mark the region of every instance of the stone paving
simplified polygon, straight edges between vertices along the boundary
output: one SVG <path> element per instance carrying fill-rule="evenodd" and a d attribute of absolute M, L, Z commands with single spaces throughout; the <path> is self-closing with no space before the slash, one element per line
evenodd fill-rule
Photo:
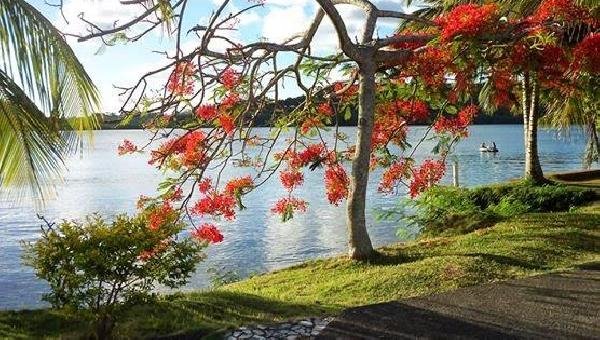
<path fill-rule="evenodd" d="M 258 325 L 251 327 L 242 327 L 226 334 L 224 338 L 230 340 L 237 339 L 253 339 L 257 340 L 264 339 L 286 339 L 290 340 L 297 339 L 312 339 L 318 335 L 334 318 L 309 318 L 282 323 L 264 326 L 262 325 Z"/>

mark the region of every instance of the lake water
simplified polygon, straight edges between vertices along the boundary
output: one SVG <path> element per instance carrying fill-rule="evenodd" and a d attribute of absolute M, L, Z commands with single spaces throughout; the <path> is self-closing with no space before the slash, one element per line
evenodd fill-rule
<path fill-rule="evenodd" d="M 248 209 L 239 213 L 237 220 L 222 227 L 225 241 L 209 248 L 207 261 L 200 265 L 192 281 L 184 290 L 210 286 L 208 268 L 214 268 L 221 272 L 233 271 L 242 276 L 288 266 L 306 260 L 346 252 L 345 206 L 333 207 L 327 204 L 322 185 L 322 169 L 305 174 L 305 185 L 296 193 L 310 202 L 309 211 L 284 224 L 269 211 L 274 202 L 284 193 L 276 179 L 247 196 L 244 202 Z M 118 212 L 135 212 L 135 201 L 140 194 L 152 195 L 162 176 L 147 164 L 147 155 L 117 156 L 116 147 L 125 138 L 141 143 L 148 137 L 144 131 L 100 131 L 95 134 L 93 148 L 85 152 L 82 159 L 75 157 L 69 161 L 64 183 L 58 186 L 59 197 L 48 202 L 41 212 L 48 220 L 80 218 L 91 212 L 100 212 L 109 218 Z M 31 269 L 20 264 L 21 241 L 34 241 L 40 233 L 35 207 L 32 203 L 0 201 L 0 309 L 31 308 L 43 306 L 41 296 L 48 289 L 44 282 L 36 279 Z M 458 145 L 455 154 L 459 162 L 461 185 L 472 186 L 520 177 L 523 170 L 523 138 L 522 127 L 517 125 L 472 126 L 471 137 Z M 556 131 L 542 130 L 539 137 L 541 162 L 546 172 L 580 169 L 585 140 L 579 130 L 573 130 L 567 139 L 558 138 Z M 376 193 L 376 187 L 381 173 L 375 172 L 370 178 L 370 192 L 367 214 L 370 234 L 375 245 L 379 246 L 397 241 L 396 231 L 398 224 L 392 221 L 375 221 L 375 208 L 392 208 L 398 201 L 400 196 L 386 196 Z M 479 153 L 478 147 L 481 142 L 494 140 L 501 151 L 496 155 Z M 431 149 L 431 142 L 427 142 L 414 157 L 423 160 Z M 412 127 L 409 136 L 414 141 L 423 134 L 424 127 Z M 344 128 L 345 132 L 353 136 L 354 128 Z M 232 168 L 230 175 L 245 170 Z M 445 183 L 452 179 L 446 175 Z"/>

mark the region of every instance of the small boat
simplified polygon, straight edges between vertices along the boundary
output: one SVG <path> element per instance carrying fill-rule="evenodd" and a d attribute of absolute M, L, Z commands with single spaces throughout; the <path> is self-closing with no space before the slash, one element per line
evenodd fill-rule
<path fill-rule="evenodd" d="M 491 147 L 492 146 L 488 147 L 480 147 L 479 150 L 480 152 L 484 152 L 495 153 L 499 152 L 497 148 L 495 147 Z"/>

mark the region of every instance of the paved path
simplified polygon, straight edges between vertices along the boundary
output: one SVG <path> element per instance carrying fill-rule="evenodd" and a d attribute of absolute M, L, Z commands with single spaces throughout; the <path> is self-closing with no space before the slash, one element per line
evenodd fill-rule
<path fill-rule="evenodd" d="M 366 339 L 385 338 L 392 339 L 415 338 L 428 338 L 445 339 L 452 338 L 491 339 L 561 339 L 600 339 L 600 266 L 595 265 L 575 272 L 545 275 L 529 278 L 460 289 L 452 292 L 354 308 L 344 312 L 330 323 L 319 335 L 316 339 Z"/>

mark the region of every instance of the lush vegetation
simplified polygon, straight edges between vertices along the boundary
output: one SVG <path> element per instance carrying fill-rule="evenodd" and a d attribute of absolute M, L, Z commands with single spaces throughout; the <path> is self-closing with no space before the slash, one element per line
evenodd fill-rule
<path fill-rule="evenodd" d="M 152 299 L 152 293 L 158 285 L 177 288 L 187 283 L 197 265 L 204 257 L 202 251 L 208 244 L 208 240 L 197 232 L 186 238 L 179 235 L 185 227 L 184 223 L 176 221 L 178 215 L 173 212 L 154 229 L 148 228 L 148 216 L 142 214 L 132 218 L 124 215 L 118 216 L 111 224 L 107 224 L 101 217 L 95 215 L 87 218 L 85 222 L 65 221 L 59 224 L 48 223 L 42 230 L 42 237 L 35 242 L 25 245 L 24 259 L 26 264 L 34 268 L 37 276 L 49 282 L 50 292 L 43 298 L 55 308 L 72 310 L 83 320 L 88 320 L 95 324 L 95 332 L 98 339 L 109 338 L 115 324 L 127 309 L 137 304 L 146 303 Z"/>
<path fill-rule="evenodd" d="M 414 209 L 399 209 L 398 211 L 413 211 L 414 213 L 407 216 L 409 221 L 419 226 L 423 235 L 431 236 L 446 235 L 470 232 L 477 229 L 491 226 L 500 221 L 529 212 L 554 212 L 565 211 L 591 201 L 596 198 L 596 194 L 593 190 L 557 184 L 534 185 L 530 182 L 525 181 L 478 187 L 472 189 L 441 186 L 432 188 L 417 198 L 405 203 Z"/>
<path fill-rule="evenodd" d="M 459 287 L 571 268 L 581 264 L 600 260 L 600 230 L 600 204 L 558 213 L 528 213 L 483 229 L 462 235 L 438 237 L 426 237 L 416 241 L 380 248 L 376 257 L 369 263 L 356 262 L 343 257 L 308 262 L 301 265 L 255 277 L 205 292 L 183 293 L 160 297 L 153 303 L 138 305 L 126 311 L 116 324 L 115 335 L 122 337 L 136 337 L 169 334 L 183 334 L 206 335 L 244 324 L 265 323 L 302 316 L 334 314 L 346 307 L 450 290 Z M 90 334 L 93 330 L 87 319 L 69 309 L 8 312 L 0 312 L 0 337 L 20 338 L 69 336 L 78 337 Z"/>

